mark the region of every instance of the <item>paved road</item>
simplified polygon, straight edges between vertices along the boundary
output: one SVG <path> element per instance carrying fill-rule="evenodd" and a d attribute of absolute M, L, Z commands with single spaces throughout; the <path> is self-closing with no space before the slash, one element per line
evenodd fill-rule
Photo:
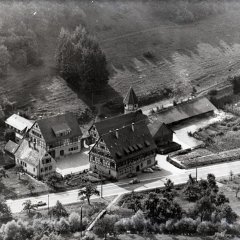
<path fill-rule="evenodd" d="M 173 173 L 169 172 L 169 175 L 162 176 L 160 171 L 159 176 L 152 177 L 150 173 L 148 178 L 146 178 L 138 184 L 134 185 L 129 185 L 127 181 L 123 181 L 116 183 L 112 183 L 103 185 L 103 197 L 111 196 L 131 192 L 132 190 L 136 191 L 140 191 L 164 186 L 164 183 L 168 177 L 176 184 L 185 183 L 187 180 L 190 173 L 195 177 L 195 168 L 190 170 L 183 170 Z M 198 168 L 198 178 L 206 178 L 208 173 L 213 173 L 217 177 L 229 176 L 230 169 L 235 174 L 240 174 L 240 161 L 236 161 L 232 162 Z M 67 192 L 57 193 L 53 193 L 49 194 L 49 205 L 50 207 L 54 206 L 57 200 L 61 201 L 64 205 L 79 202 L 78 194 L 78 190 L 72 190 Z M 42 195 L 42 196 L 13 200 L 7 200 L 7 203 L 11 209 L 13 213 L 22 212 L 22 203 L 27 200 L 30 200 L 34 203 L 39 201 L 43 201 L 48 202 L 48 195 Z M 98 196 L 94 196 L 91 198 L 98 198 Z M 98 186 L 99 191 L 101 186 Z"/>

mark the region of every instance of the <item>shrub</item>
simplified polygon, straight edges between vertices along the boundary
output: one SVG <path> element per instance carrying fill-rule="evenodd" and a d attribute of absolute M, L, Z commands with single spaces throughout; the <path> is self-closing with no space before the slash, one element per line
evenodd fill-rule
<path fill-rule="evenodd" d="M 65 218 L 61 217 L 62 218 L 58 221 L 56 223 L 55 227 L 57 232 L 61 234 L 65 234 L 70 232 L 70 227 L 68 222 Z"/>
<path fill-rule="evenodd" d="M 235 125 L 232 129 L 232 131 L 238 131 L 238 127 L 236 126 Z"/>
<path fill-rule="evenodd" d="M 70 228 L 72 232 L 75 232 L 79 230 L 81 226 L 80 225 L 81 221 L 80 216 L 78 213 L 72 212 L 74 213 L 71 213 L 68 219 Z"/>
<path fill-rule="evenodd" d="M 213 96 L 217 95 L 218 91 L 215 89 L 213 89 L 209 91 L 209 95 L 212 96 Z"/>
<path fill-rule="evenodd" d="M 143 55 L 144 57 L 151 60 L 155 58 L 154 54 L 152 53 L 154 52 L 148 51 L 146 52 L 144 52 Z"/>
<path fill-rule="evenodd" d="M 177 232 L 182 233 L 195 233 L 197 229 L 197 221 L 192 219 L 193 218 L 185 218 L 187 217 L 183 218 L 175 223 L 175 227 Z"/>
<path fill-rule="evenodd" d="M 208 221 L 204 221 L 200 223 L 197 227 L 197 232 L 202 235 L 213 235 L 216 231 L 217 233 L 216 225 Z"/>

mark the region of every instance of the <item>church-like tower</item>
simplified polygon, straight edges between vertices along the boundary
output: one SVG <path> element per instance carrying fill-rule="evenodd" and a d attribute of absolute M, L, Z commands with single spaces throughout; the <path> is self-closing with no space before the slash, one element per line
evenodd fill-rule
<path fill-rule="evenodd" d="M 123 101 L 124 105 L 124 112 L 125 114 L 131 112 L 136 111 L 138 108 L 138 99 L 133 89 L 132 88 L 131 86 L 126 96 Z"/>

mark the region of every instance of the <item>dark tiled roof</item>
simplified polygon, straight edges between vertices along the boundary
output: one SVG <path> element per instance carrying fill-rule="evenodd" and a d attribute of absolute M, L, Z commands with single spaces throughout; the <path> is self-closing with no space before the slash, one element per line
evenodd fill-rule
<path fill-rule="evenodd" d="M 160 121 L 156 120 L 152 122 L 151 121 L 148 125 L 148 128 L 153 138 L 156 134 L 157 134 L 160 129 L 160 128 L 164 127 L 168 129 L 172 132 L 173 132 L 173 130 L 167 126 L 166 125 L 166 124 Z"/>
<path fill-rule="evenodd" d="M 138 99 L 133 89 L 132 88 L 131 86 L 129 90 L 130 91 L 128 91 L 126 96 L 123 101 L 124 104 L 131 104 L 135 105 L 133 104 L 138 104 Z"/>
<path fill-rule="evenodd" d="M 51 143 L 55 142 L 59 140 L 65 139 L 82 136 L 82 133 L 78 124 L 77 118 L 75 117 L 73 113 L 65 113 L 67 114 L 63 114 L 48 118 L 39 120 L 37 122 L 38 124 L 44 139 L 45 139 L 46 143 Z M 53 129 L 57 126 L 63 126 L 67 125 L 71 130 L 70 133 L 64 136 L 61 136 L 57 137 L 54 132 Z"/>
<path fill-rule="evenodd" d="M 150 117 L 153 121 L 158 120 L 159 122 L 163 122 L 166 124 L 172 124 L 176 122 L 182 121 L 186 119 L 216 110 L 216 108 L 207 98 L 203 97 L 204 98 L 197 98 L 193 100 L 187 102 L 181 103 L 176 106 L 163 110 L 159 113 L 156 114 Z"/>
<path fill-rule="evenodd" d="M 126 126 L 134 122 L 135 123 L 139 121 L 143 121 L 141 122 L 147 121 L 148 117 L 147 116 L 143 114 L 141 110 L 137 110 L 137 111 L 124 114 L 110 118 L 94 123 L 95 127 L 96 127 L 99 134 L 100 135 L 101 135 L 110 131 L 111 130 L 119 129 L 124 126 Z"/>
<path fill-rule="evenodd" d="M 118 132 L 118 137 L 116 137 L 116 130 L 102 135 L 102 139 L 103 139 L 111 154 L 117 163 L 127 159 L 132 158 L 136 156 L 156 149 L 156 146 L 152 137 L 145 122 L 139 122 L 134 124 L 134 132 L 132 129 L 132 124 L 129 125 L 117 130 Z"/>
<path fill-rule="evenodd" d="M 12 154 L 16 154 L 15 153 L 17 150 L 19 146 L 18 144 L 10 140 L 9 140 L 5 146 L 4 149 L 4 151 L 6 151 Z"/>

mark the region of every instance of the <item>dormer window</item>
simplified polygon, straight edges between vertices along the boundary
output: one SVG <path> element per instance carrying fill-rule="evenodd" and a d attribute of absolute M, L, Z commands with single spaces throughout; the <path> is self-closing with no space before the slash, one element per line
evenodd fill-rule
<path fill-rule="evenodd" d="M 52 127 L 52 129 L 54 133 L 57 136 L 55 137 L 60 137 L 68 135 L 71 131 L 70 126 L 69 128 L 68 124 L 64 123 L 60 124 L 59 124 Z"/>

